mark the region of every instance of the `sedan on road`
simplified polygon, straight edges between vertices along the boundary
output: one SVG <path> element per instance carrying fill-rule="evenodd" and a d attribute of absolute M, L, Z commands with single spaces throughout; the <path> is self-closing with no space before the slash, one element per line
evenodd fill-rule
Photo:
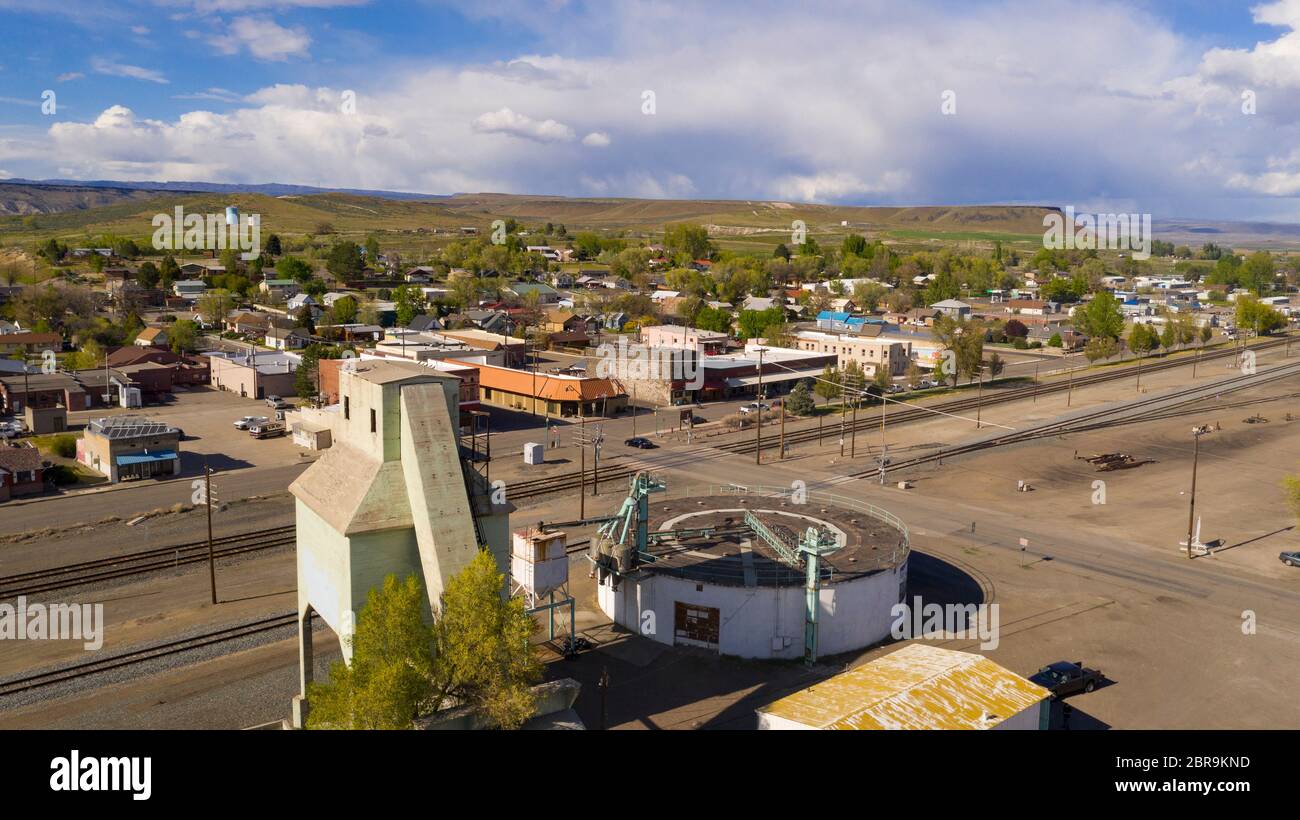
<path fill-rule="evenodd" d="M 624 445 L 641 449 L 654 449 L 657 447 L 654 443 L 647 439 L 642 437 L 634 437 L 626 440 Z"/>
<path fill-rule="evenodd" d="M 1300 551 L 1284 551 L 1279 554 L 1279 559 L 1286 565 L 1290 567 L 1300 567 Z"/>

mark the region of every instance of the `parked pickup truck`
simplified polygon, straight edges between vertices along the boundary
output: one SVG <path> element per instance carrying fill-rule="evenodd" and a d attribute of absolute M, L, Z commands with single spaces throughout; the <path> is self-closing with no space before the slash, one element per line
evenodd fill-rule
<path fill-rule="evenodd" d="M 1071 662 L 1059 661 L 1043 667 L 1028 679 L 1052 692 L 1055 697 L 1060 698 L 1081 692 L 1090 693 L 1104 680 L 1103 672 L 1083 667 L 1082 662 Z"/>

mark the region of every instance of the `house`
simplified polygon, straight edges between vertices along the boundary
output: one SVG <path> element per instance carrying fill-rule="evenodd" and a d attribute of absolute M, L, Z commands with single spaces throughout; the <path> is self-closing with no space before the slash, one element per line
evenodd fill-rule
<path fill-rule="evenodd" d="M 549 246 L 526 246 L 525 251 L 528 253 L 535 253 L 540 255 L 549 262 L 561 262 L 561 255 L 559 251 Z"/>
<path fill-rule="evenodd" d="M 10 444 L 0 441 L 0 503 L 11 498 L 39 494 L 44 490 L 44 463 L 38 450 L 28 444 Z"/>
<path fill-rule="evenodd" d="M 425 314 L 421 314 L 414 317 L 408 325 L 407 330 L 419 333 L 425 332 L 431 330 L 441 330 L 444 324 L 435 316 Z"/>
<path fill-rule="evenodd" d="M 124 480 L 176 475 L 180 472 L 179 444 L 181 432 L 178 428 L 155 419 L 138 416 L 112 416 L 90 420 L 77 444 L 77 462 L 106 476 L 114 483 Z"/>
<path fill-rule="evenodd" d="M 417 283 L 424 284 L 433 281 L 436 275 L 436 271 L 433 267 L 427 266 L 416 266 L 407 269 L 403 274 L 403 278 L 409 283 Z"/>
<path fill-rule="evenodd" d="M 165 348 L 171 346 L 166 329 L 159 327 L 147 327 L 138 334 L 132 344 L 142 347 L 152 347 Z"/>
<path fill-rule="evenodd" d="M 469 323 L 482 330 L 492 333 L 504 333 L 508 323 L 508 314 L 503 311 L 491 310 L 472 309 L 465 311 L 461 314 Z"/>
<path fill-rule="evenodd" d="M 978 654 L 954 650 L 917 642 L 831 677 L 757 709 L 760 730 L 857 730 L 912 729 L 972 730 L 1006 729 L 1037 730 L 1050 727 L 1052 694 L 1048 690 Z"/>
<path fill-rule="evenodd" d="M 970 304 L 954 299 L 948 299 L 929 305 L 930 309 L 937 311 L 942 314 L 953 318 L 962 319 L 969 317 L 972 309 Z"/>
<path fill-rule="evenodd" d="M 60 334 L 51 332 L 19 332 L 21 333 L 0 334 L 0 354 L 11 354 L 15 353 L 30 354 L 42 353 L 47 350 L 57 352 L 62 349 L 63 341 Z"/>
<path fill-rule="evenodd" d="M 600 318 L 603 328 L 610 330 L 619 331 L 631 321 L 631 315 L 623 311 L 614 311 L 603 314 Z"/>
<path fill-rule="evenodd" d="M 298 283 L 291 279 L 264 279 L 258 286 L 260 292 L 274 300 L 283 301 L 290 299 L 298 293 Z"/>
<path fill-rule="evenodd" d="M 1005 309 L 1007 313 L 1039 316 L 1057 313 L 1060 307 L 1059 303 L 1030 299 L 1013 299 L 1005 302 Z"/>
<path fill-rule="evenodd" d="M 555 304 L 559 299 L 559 294 L 555 289 L 546 284 L 534 282 L 513 282 L 503 290 L 506 294 L 521 300 L 526 300 L 535 296 L 538 304 L 543 305 Z"/>
<path fill-rule="evenodd" d="M 304 293 L 297 293 L 286 301 L 286 309 L 290 311 L 296 312 L 300 310 L 304 307 L 317 307 L 318 303 L 310 294 Z"/>
<path fill-rule="evenodd" d="M 178 297 L 190 300 L 196 300 L 206 292 L 207 286 L 203 280 L 199 279 L 186 279 L 173 282 L 173 293 Z"/>
<path fill-rule="evenodd" d="M 906 324 L 919 327 L 931 327 L 941 313 L 937 309 L 931 308 L 916 308 L 909 311 L 904 315 L 904 320 L 898 324 Z"/>
<path fill-rule="evenodd" d="M 226 318 L 224 323 L 226 331 L 249 336 L 264 336 L 266 332 L 271 326 L 268 314 L 243 311 L 236 311 Z"/>
<path fill-rule="evenodd" d="M 599 329 L 599 322 L 569 311 L 555 309 L 544 312 L 541 324 L 541 329 L 548 333 L 558 333 L 575 332 L 592 333 Z"/>
<path fill-rule="evenodd" d="M 267 346 L 279 351 L 295 350 L 302 349 L 311 343 L 311 335 L 307 329 L 301 327 L 289 329 L 276 327 L 271 327 L 266 333 L 264 339 Z"/>

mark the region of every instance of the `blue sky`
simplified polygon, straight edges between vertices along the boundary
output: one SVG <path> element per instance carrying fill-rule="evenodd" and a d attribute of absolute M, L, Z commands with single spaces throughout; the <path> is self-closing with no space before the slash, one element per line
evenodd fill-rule
<path fill-rule="evenodd" d="M 1300 0 L 1139 0 L 1132 2 L 885 0 L 733 1 L 581 0 L 130 0 L 118 3 L 0 0 L 0 177 L 274 182 L 448 193 L 459 191 L 817 201 L 868 204 L 1050 203 L 1086 210 L 1125 209 L 1170 216 L 1300 221 Z M 54 91 L 57 110 L 42 111 L 42 93 Z"/>

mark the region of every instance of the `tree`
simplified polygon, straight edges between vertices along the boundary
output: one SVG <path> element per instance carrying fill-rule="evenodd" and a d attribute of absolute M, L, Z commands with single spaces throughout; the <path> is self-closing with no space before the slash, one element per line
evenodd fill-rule
<path fill-rule="evenodd" d="M 997 378 L 1005 370 L 1005 363 L 999 354 L 994 352 L 987 363 L 987 368 L 991 379 Z"/>
<path fill-rule="evenodd" d="M 1063 340 L 1061 334 L 1058 332 L 1052 335 L 1048 341 L 1048 347 L 1060 348 L 1063 347 Z"/>
<path fill-rule="evenodd" d="M 67 366 L 73 370 L 87 370 L 102 367 L 104 363 L 105 351 L 103 346 L 96 340 L 92 338 L 83 343 L 79 350 L 68 357 Z"/>
<path fill-rule="evenodd" d="M 673 253 L 681 254 L 690 259 L 704 259 L 709 257 L 713 249 L 707 230 L 704 226 L 690 223 L 667 224 L 665 231 L 664 244 L 666 249 Z"/>
<path fill-rule="evenodd" d="M 276 234 L 271 234 L 268 238 L 265 244 L 264 249 L 266 253 L 272 256 L 279 256 L 282 252 L 282 246 L 280 237 Z"/>
<path fill-rule="evenodd" d="M 358 308 L 356 300 L 350 296 L 346 296 L 336 299 L 331 307 L 331 315 L 333 324 L 350 324 L 355 322 L 358 314 Z"/>
<path fill-rule="evenodd" d="M 416 316 L 424 312 L 427 307 L 423 291 L 417 287 L 409 285 L 404 285 L 396 289 L 393 295 L 396 306 L 396 321 L 398 327 L 407 327 Z"/>
<path fill-rule="evenodd" d="M 313 278 L 313 271 L 311 265 L 299 258 L 291 255 L 282 257 L 274 264 L 277 277 L 283 279 L 290 279 L 300 282 L 305 282 Z"/>
<path fill-rule="evenodd" d="M 187 353 L 194 352 L 197 347 L 197 341 L 200 335 L 200 329 L 197 323 L 188 319 L 182 319 L 172 323 L 167 333 L 171 349 L 176 353 Z"/>
<path fill-rule="evenodd" d="M 435 651 L 433 709 L 438 709 L 451 702 L 473 706 L 484 716 L 491 727 L 516 728 L 532 716 L 536 707 L 529 687 L 541 678 L 542 666 L 528 641 L 537 623 L 526 613 L 523 598 L 502 599 L 504 579 L 492 555 L 484 549 L 463 570 L 448 581 L 434 627 Z"/>
<path fill-rule="evenodd" d="M 1117 347 L 1115 339 L 1107 336 L 1089 338 L 1084 349 L 1084 355 L 1091 364 L 1101 359 L 1108 359 L 1115 354 Z"/>
<path fill-rule="evenodd" d="M 832 365 L 826 364 L 820 378 L 814 384 L 814 392 L 828 402 L 840 397 L 842 393 L 840 375 L 838 369 Z"/>
<path fill-rule="evenodd" d="M 810 394 L 807 385 L 807 380 L 799 380 L 786 398 L 784 403 L 786 412 L 796 416 L 806 416 L 811 415 L 815 408 L 814 400 Z"/>
<path fill-rule="evenodd" d="M 355 242 L 347 241 L 339 241 L 332 246 L 326 257 L 326 269 L 339 280 L 356 279 L 364 273 L 364 263 L 360 252 L 360 248 Z"/>
<path fill-rule="evenodd" d="M 1154 329 L 1145 324 L 1137 323 L 1132 326 L 1128 339 L 1128 346 L 1136 355 L 1141 356 L 1152 350 L 1158 342 L 1158 335 Z"/>
<path fill-rule="evenodd" d="M 239 252 L 232 248 L 228 248 L 221 251 L 219 256 L 221 265 L 227 274 L 234 274 L 239 272 Z"/>
<path fill-rule="evenodd" d="M 1243 295 L 1236 300 L 1235 322 L 1238 328 L 1255 330 L 1261 334 L 1267 334 L 1276 329 L 1286 325 L 1286 317 L 1266 304 L 1251 296 Z"/>
<path fill-rule="evenodd" d="M 1122 312 L 1114 295 L 1107 290 L 1096 294 L 1083 311 L 1077 322 L 1079 329 L 1090 338 L 1106 337 L 1112 339 L 1117 339 L 1123 330 L 1124 321 Z"/>
<path fill-rule="evenodd" d="M 199 297 L 196 305 L 200 315 L 207 324 L 215 326 L 221 325 L 230 311 L 234 309 L 235 301 L 228 291 L 217 289 L 205 293 Z"/>
<path fill-rule="evenodd" d="M 306 724 L 308 729 L 408 729 L 434 695 L 434 632 L 424 621 L 425 594 L 419 580 L 413 574 L 400 583 L 395 575 L 388 575 L 381 587 L 371 589 L 357 618 L 355 632 L 346 638 L 352 646 L 352 663 L 336 662 L 331 666 L 329 683 L 309 685 L 308 695 L 311 705 Z"/>
<path fill-rule="evenodd" d="M 145 261 L 141 265 L 136 274 L 136 281 L 143 287 L 149 289 L 155 288 L 158 284 L 161 278 L 160 272 L 157 266 L 151 261 Z"/>
<path fill-rule="evenodd" d="M 175 280 L 180 274 L 179 266 L 172 255 L 168 254 L 163 257 L 159 268 L 160 276 L 159 283 L 161 288 L 165 290 L 170 290 Z"/>

